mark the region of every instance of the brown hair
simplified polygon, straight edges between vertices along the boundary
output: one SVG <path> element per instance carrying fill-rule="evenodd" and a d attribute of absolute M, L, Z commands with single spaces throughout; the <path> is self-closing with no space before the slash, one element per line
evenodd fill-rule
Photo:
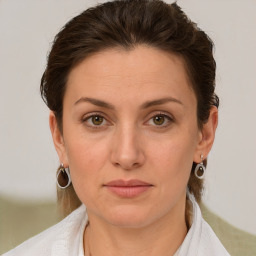
<path fill-rule="evenodd" d="M 197 99 L 197 107 L 198 125 L 201 129 L 203 125 L 208 120 L 209 116 L 210 108 L 214 105 L 218 107 L 219 102 L 217 97 L 214 92 L 215 88 L 215 71 L 216 67 L 213 55 L 213 44 L 210 38 L 194 23 L 190 20 L 176 3 L 170 4 L 165 3 L 159 0 L 118 0 L 101 4 L 86 10 L 68 22 L 56 36 L 48 58 L 47 66 L 41 80 L 41 94 L 43 99 L 47 105 L 55 114 L 60 131 L 62 132 L 62 122 L 63 102 L 68 76 L 72 68 L 79 63 L 89 55 L 110 48 L 118 47 L 128 51 L 133 49 L 139 45 L 145 45 L 176 54 L 182 57 L 185 61 L 187 72 Z M 72 186 L 67 189 L 58 193 L 58 198 L 66 215 L 81 204 Z M 197 201 L 200 202 L 203 186 L 203 182 L 194 176 L 195 163 L 193 163 L 190 178 L 188 184 L 188 188 L 195 196 Z M 206 166 L 206 159 L 204 163 Z"/>

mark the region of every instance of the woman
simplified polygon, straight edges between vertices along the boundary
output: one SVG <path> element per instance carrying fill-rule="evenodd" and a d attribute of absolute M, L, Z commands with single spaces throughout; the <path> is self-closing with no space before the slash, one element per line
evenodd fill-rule
<path fill-rule="evenodd" d="M 109 2 L 89 9 L 71 20 L 57 35 L 48 58 L 48 63 L 41 82 L 41 92 L 44 100 L 51 110 L 49 120 L 54 144 L 59 157 L 60 165 L 57 173 L 58 197 L 65 214 L 71 213 L 63 221 L 19 246 L 5 255 L 125 255 L 219 255 L 229 255 L 226 251 L 207 223 L 202 218 L 198 204 L 200 202 L 207 157 L 212 146 L 218 119 L 218 98 L 215 94 L 215 63 L 212 53 L 213 44 L 206 34 L 190 21 L 176 4 L 168 5 L 161 1 L 132 0 Z"/>

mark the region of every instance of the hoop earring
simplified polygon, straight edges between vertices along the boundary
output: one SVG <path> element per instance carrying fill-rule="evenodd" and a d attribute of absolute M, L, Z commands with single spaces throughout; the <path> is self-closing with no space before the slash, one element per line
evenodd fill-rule
<path fill-rule="evenodd" d="M 201 155 L 201 163 L 198 163 L 196 167 L 194 172 L 195 176 L 199 179 L 203 179 L 205 175 L 205 166 L 203 164 L 203 155 Z"/>
<path fill-rule="evenodd" d="M 68 187 L 71 183 L 71 179 L 69 171 L 69 168 L 64 168 L 64 166 L 62 162 L 57 172 L 56 178 L 58 187 L 62 189 L 64 189 Z"/>

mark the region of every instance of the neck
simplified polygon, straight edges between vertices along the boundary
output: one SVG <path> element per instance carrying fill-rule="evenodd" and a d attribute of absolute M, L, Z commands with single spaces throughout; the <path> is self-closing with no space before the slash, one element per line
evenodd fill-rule
<path fill-rule="evenodd" d="M 173 255 L 181 245 L 187 233 L 187 227 L 185 219 L 185 203 L 183 214 L 176 212 L 168 214 L 147 226 L 138 228 L 122 228 L 111 225 L 92 215 L 91 217 L 88 212 L 90 223 L 85 231 L 84 240 L 85 256 L 97 256 L 101 255 L 108 256 L 126 256 L 130 255 L 143 256 L 156 256 L 154 255 L 168 256 Z"/>

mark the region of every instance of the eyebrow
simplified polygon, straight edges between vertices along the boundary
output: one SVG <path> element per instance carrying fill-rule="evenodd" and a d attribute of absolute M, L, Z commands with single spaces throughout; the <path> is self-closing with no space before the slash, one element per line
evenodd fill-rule
<path fill-rule="evenodd" d="M 114 105 L 111 104 L 103 101 L 101 100 L 95 99 L 93 98 L 84 97 L 80 98 L 80 99 L 76 101 L 74 105 L 76 105 L 82 102 L 87 102 L 97 106 L 109 109 L 115 109 Z"/>
<path fill-rule="evenodd" d="M 183 105 L 183 103 L 179 100 L 172 97 L 168 97 L 164 98 L 158 99 L 152 101 L 148 101 L 142 104 L 140 108 L 143 109 L 145 109 L 153 106 L 165 104 L 165 103 L 170 102 L 179 103 L 177 104 Z M 101 100 L 93 98 L 85 97 L 81 97 L 80 99 L 76 101 L 74 105 L 76 105 L 83 102 L 87 102 L 97 106 L 109 109 L 115 109 L 115 106 L 111 104 Z"/>
<path fill-rule="evenodd" d="M 142 104 L 141 108 L 143 109 L 148 108 L 152 106 L 166 104 L 164 103 L 170 102 L 179 103 L 177 104 L 183 105 L 183 103 L 179 100 L 175 98 L 171 97 L 167 97 L 165 98 L 157 99 L 152 101 L 148 101 Z"/>

